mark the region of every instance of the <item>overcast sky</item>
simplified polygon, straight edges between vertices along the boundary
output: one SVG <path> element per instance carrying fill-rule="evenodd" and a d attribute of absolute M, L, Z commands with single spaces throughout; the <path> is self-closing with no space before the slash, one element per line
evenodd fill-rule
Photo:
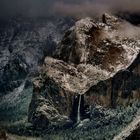
<path fill-rule="evenodd" d="M 0 0 L 0 17 L 6 17 L 19 15 L 30 16 L 45 16 L 49 14 L 50 13 L 57 13 L 65 15 L 88 15 L 96 13 L 100 13 L 108 11 L 117 10 L 123 10 L 127 11 L 140 13 L 140 0 Z"/>

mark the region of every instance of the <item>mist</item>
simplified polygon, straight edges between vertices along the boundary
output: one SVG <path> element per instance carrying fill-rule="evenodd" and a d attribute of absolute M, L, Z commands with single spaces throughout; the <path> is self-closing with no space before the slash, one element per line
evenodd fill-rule
<path fill-rule="evenodd" d="M 60 1 L 54 0 L 0 0 L 0 17 L 4 17 L 6 18 L 10 16 L 15 16 L 19 15 L 33 17 L 43 16 L 47 16 L 51 14 L 55 14 L 54 15 L 58 14 L 66 16 L 68 15 L 73 16 L 88 16 L 93 15 L 100 14 L 104 12 L 108 12 L 125 11 L 137 13 L 140 13 L 140 0 L 76 0 L 78 1 L 70 0 L 58 0 Z"/>
<path fill-rule="evenodd" d="M 60 2 L 55 2 L 53 6 L 54 11 L 63 15 L 81 16 L 90 16 L 104 13 L 105 12 L 123 12 L 138 13 L 139 15 L 140 11 L 140 1 L 138 0 L 105 0 L 90 0 L 86 1 L 82 0 L 80 2 L 76 3 L 67 3 L 62 1 Z"/>
<path fill-rule="evenodd" d="M 20 16 L 18 15 L 30 17 L 39 16 L 47 16 L 51 10 L 50 10 L 53 4 L 53 0 L 0 0 L 0 17 L 4 17 L 5 18 L 11 16 L 9 17 L 14 16 Z"/>

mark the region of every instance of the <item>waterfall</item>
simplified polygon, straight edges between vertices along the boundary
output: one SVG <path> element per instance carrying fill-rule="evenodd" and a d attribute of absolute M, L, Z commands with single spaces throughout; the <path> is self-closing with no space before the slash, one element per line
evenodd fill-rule
<path fill-rule="evenodd" d="M 79 94 L 79 100 L 78 104 L 77 117 L 77 123 L 78 123 L 81 121 L 80 112 L 81 107 L 80 109 L 81 105 L 81 94 Z"/>

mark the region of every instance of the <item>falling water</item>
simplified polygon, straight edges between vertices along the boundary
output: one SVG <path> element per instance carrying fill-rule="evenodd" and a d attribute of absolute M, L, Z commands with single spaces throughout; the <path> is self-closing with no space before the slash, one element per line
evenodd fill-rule
<path fill-rule="evenodd" d="M 81 94 L 79 94 L 79 100 L 78 104 L 77 117 L 77 123 L 79 123 L 81 121 L 80 114 L 81 101 Z"/>

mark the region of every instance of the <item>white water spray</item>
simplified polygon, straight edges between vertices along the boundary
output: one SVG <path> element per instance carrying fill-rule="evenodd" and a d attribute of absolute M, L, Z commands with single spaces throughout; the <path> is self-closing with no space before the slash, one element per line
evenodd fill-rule
<path fill-rule="evenodd" d="M 81 105 L 81 94 L 79 94 L 79 100 L 78 104 L 77 117 L 77 123 L 78 123 L 81 121 L 80 112 L 81 107 L 80 109 Z"/>

